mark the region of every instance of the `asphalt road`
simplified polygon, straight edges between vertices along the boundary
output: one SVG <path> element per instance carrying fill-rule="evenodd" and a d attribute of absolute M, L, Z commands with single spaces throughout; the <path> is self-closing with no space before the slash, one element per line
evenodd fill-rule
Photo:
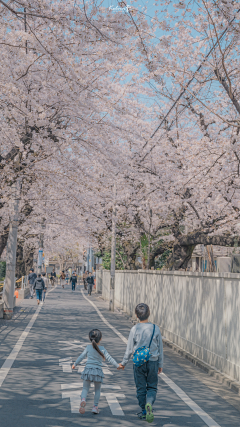
<path fill-rule="evenodd" d="M 139 410 L 137 402 L 131 361 L 123 371 L 117 371 L 112 365 L 104 366 L 105 378 L 99 405 L 100 412 L 97 416 L 91 413 L 93 402 L 93 388 L 89 393 L 85 416 L 78 413 L 82 383 L 78 370 L 72 371 L 71 365 L 89 342 L 87 333 L 94 327 L 101 329 L 103 336 L 102 343 L 113 357 L 120 363 L 126 347 L 125 341 L 132 326 L 131 322 L 121 315 L 109 312 L 107 304 L 96 296 L 84 297 L 78 285 L 74 294 L 68 285 L 63 289 L 58 286 L 49 293 L 44 304 L 37 308 L 36 300 L 27 299 L 20 302 L 11 321 L 0 320 L 0 425 L 6 427 L 34 427 L 72 427 L 78 425 L 87 427 L 91 425 L 132 427 L 146 422 L 138 419 L 136 415 Z M 169 349 L 164 347 L 164 374 L 159 376 L 159 389 L 154 408 L 155 421 L 151 425 L 169 427 L 207 427 L 240 427 L 240 397 L 233 392 Z M 94 304 L 89 304 L 88 299 Z"/>

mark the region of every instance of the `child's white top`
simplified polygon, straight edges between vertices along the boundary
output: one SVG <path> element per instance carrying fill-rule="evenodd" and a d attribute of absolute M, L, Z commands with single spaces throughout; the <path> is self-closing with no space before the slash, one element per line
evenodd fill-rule
<path fill-rule="evenodd" d="M 103 359 L 99 353 L 93 348 L 92 344 L 88 344 L 82 354 L 78 357 L 74 365 L 75 366 L 81 363 L 81 361 L 87 357 L 86 367 L 97 367 L 101 368 L 102 367 Z M 105 348 L 103 346 L 99 346 L 99 348 L 104 355 L 105 356 L 105 360 L 107 361 L 116 367 L 118 367 L 119 364 L 116 362 L 114 358 L 112 358 Z"/>

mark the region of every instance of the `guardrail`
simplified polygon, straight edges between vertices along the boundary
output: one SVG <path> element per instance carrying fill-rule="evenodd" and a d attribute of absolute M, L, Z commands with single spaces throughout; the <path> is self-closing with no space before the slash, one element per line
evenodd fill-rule
<path fill-rule="evenodd" d="M 1 282 L 0 285 L 0 301 L 2 298 L 3 290 L 4 282 Z"/>
<path fill-rule="evenodd" d="M 19 279 L 15 281 L 15 289 L 19 288 L 21 289 L 25 289 L 28 285 L 28 275 L 24 276 L 23 276 Z M 2 299 L 3 291 L 3 287 L 2 290 L 0 292 L 0 300 Z M 5 281 L 1 283 L 0 284 L 0 290 L 1 288 L 1 284 L 2 284 L 4 288 Z"/>
<path fill-rule="evenodd" d="M 16 284 L 18 288 L 21 287 L 21 289 L 25 289 L 27 287 L 28 283 L 28 275 L 24 276 L 23 275 L 20 279 L 16 280 Z M 21 284 L 20 285 L 20 286 L 17 285 Z"/>

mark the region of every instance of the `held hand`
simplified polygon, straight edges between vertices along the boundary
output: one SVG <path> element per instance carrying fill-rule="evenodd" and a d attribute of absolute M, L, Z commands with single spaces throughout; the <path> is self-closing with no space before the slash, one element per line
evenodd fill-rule
<path fill-rule="evenodd" d="M 125 367 L 125 365 L 124 367 L 121 363 L 119 364 L 117 369 L 120 370 L 122 369 L 123 371 Z"/>
<path fill-rule="evenodd" d="M 162 373 L 163 372 L 163 368 L 160 368 L 159 366 L 158 370 L 158 374 Z"/>
<path fill-rule="evenodd" d="M 73 363 L 72 368 L 73 369 L 75 369 L 75 365 Z"/>

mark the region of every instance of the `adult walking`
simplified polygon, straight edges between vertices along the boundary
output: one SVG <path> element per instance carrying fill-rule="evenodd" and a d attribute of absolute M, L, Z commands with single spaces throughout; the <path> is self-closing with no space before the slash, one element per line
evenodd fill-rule
<path fill-rule="evenodd" d="M 86 280 L 87 280 L 88 288 L 88 295 L 90 295 L 91 297 L 92 289 L 92 288 L 94 284 L 94 279 L 91 272 L 90 271 L 89 275 Z"/>
<path fill-rule="evenodd" d="M 32 300 L 33 297 L 33 289 L 34 283 L 37 277 L 37 275 L 38 274 L 34 273 L 34 269 L 32 267 L 30 270 L 30 273 L 28 277 L 28 281 L 30 290 L 30 296 Z"/>
<path fill-rule="evenodd" d="M 64 269 L 61 273 L 60 278 L 60 286 L 61 284 L 63 289 L 64 288 L 66 277 L 65 272 L 64 274 Z"/>
<path fill-rule="evenodd" d="M 87 279 L 89 272 L 87 271 L 86 270 L 83 274 L 83 281 L 84 287 L 87 291 Z"/>
<path fill-rule="evenodd" d="M 72 283 L 72 291 L 75 291 L 75 287 L 77 283 L 77 276 L 75 272 L 74 272 L 71 277 L 70 279 L 70 283 Z"/>
<path fill-rule="evenodd" d="M 36 294 L 37 300 L 38 306 L 41 299 L 42 301 L 42 293 L 45 289 L 45 284 L 43 278 L 42 279 L 41 274 L 38 274 L 37 278 L 35 280 L 33 287 L 33 289 L 36 289 Z"/>
<path fill-rule="evenodd" d="M 42 278 L 44 282 L 45 286 L 45 289 L 42 294 L 42 301 L 44 302 L 46 294 L 46 292 L 48 288 L 49 281 L 47 277 L 46 278 L 46 273 L 44 273 L 46 272 L 42 273 Z"/>
<path fill-rule="evenodd" d="M 56 279 L 56 272 L 53 270 L 51 273 L 50 279 L 52 287 L 53 285 L 54 287 L 54 283 Z"/>
<path fill-rule="evenodd" d="M 69 275 L 68 270 L 66 273 L 66 283 L 68 286 Z"/>

